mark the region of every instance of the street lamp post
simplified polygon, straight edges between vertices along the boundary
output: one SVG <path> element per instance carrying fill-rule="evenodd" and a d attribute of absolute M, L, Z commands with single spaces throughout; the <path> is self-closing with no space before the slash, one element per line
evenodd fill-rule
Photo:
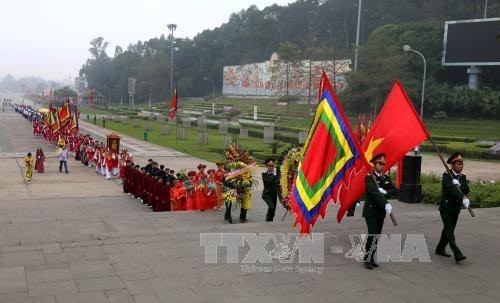
<path fill-rule="evenodd" d="M 176 24 L 168 24 L 167 27 L 171 32 L 171 52 L 170 77 L 171 78 L 170 81 L 171 95 L 173 95 L 173 66 L 174 44 L 174 31 L 176 30 L 177 26 Z"/>
<path fill-rule="evenodd" d="M 148 103 L 148 107 L 151 108 L 151 83 L 149 82 L 143 81 L 143 84 L 149 85 L 149 96 Z"/>
<path fill-rule="evenodd" d="M 215 86 L 214 81 L 206 77 L 202 78 L 207 81 L 210 81 L 212 85 L 212 115 L 216 114 L 215 113 Z"/>
<path fill-rule="evenodd" d="M 354 71 L 357 71 L 358 63 L 358 54 L 360 35 L 360 26 L 361 22 L 362 4 L 362 0 L 358 0 L 358 9 L 357 24 L 356 39 L 355 50 Z"/>
<path fill-rule="evenodd" d="M 415 50 L 410 46 L 408 45 L 404 45 L 403 47 L 403 51 L 406 52 L 413 52 L 417 54 L 422 58 L 424 65 L 423 73 L 422 84 L 421 100 L 420 115 L 421 119 L 423 119 L 423 113 L 424 103 L 425 91 L 426 71 L 426 60 L 423 54 Z"/>
<path fill-rule="evenodd" d="M 411 203 L 417 202 L 421 202 L 421 190 L 422 188 L 420 174 L 422 157 L 420 153 L 421 151 L 421 144 L 415 147 L 413 156 L 409 155 L 405 155 L 403 161 L 405 168 L 403 172 L 403 176 L 402 180 L 405 180 L 409 183 L 404 183 L 405 181 L 402 182 L 400 186 L 400 191 L 399 200 Z M 422 58 L 424 66 L 423 70 L 422 85 L 421 99 L 420 112 L 420 117 L 423 121 L 423 113 L 425 93 L 426 65 L 426 60 L 423 54 L 414 49 L 408 45 L 404 45 L 402 48 L 404 52 L 413 52 L 417 54 Z M 410 174 L 406 179 L 406 168 L 407 164 L 408 167 L 418 171 L 419 176 L 413 176 Z"/>

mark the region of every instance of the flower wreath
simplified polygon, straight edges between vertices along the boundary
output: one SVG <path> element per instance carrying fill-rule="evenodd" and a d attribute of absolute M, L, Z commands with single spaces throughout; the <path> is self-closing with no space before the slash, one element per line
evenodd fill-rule
<path fill-rule="evenodd" d="M 303 160 L 302 147 L 300 146 L 291 146 L 289 149 L 283 152 L 284 155 L 282 159 L 281 164 L 280 183 L 282 196 L 281 203 L 285 209 L 290 209 L 290 194 L 298 169 L 299 163 Z"/>
<path fill-rule="evenodd" d="M 225 180 L 223 188 L 222 199 L 225 203 L 240 204 L 251 198 L 251 188 L 256 184 L 252 174 L 251 169 L 249 169 L 233 177 Z M 237 144 L 230 144 L 225 151 L 226 158 L 224 162 L 226 167 L 231 173 L 239 170 L 245 170 L 246 168 L 251 168 L 254 162 L 249 153 Z"/>

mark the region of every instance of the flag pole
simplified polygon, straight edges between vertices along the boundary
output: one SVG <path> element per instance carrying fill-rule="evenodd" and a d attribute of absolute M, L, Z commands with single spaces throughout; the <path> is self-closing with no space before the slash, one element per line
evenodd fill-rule
<path fill-rule="evenodd" d="M 453 176 L 448 166 L 445 162 L 444 159 L 437 146 L 434 142 L 431 136 L 429 136 L 429 139 L 434 148 L 435 148 L 436 152 L 438 155 L 449 176 L 453 179 Z M 472 217 L 475 217 L 475 214 L 470 206 L 467 209 Z M 460 186 L 458 185 L 456 185 L 459 191 L 461 192 Z M 466 198 L 468 197 L 464 194 L 464 195 Z"/>
<path fill-rule="evenodd" d="M 395 217 L 393 214 L 392 210 L 389 216 L 394 226 L 397 226 L 398 225 Z M 370 175 L 372 178 L 372 179 L 377 187 L 378 188 L 380 188 L 376 179 L 372 172 L 373 171 L 370 171 Z"/>

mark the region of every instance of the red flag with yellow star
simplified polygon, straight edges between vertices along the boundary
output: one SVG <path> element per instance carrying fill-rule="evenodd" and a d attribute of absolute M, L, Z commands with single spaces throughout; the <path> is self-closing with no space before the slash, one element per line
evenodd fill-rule
<path fill-rule="evenodd" d="M 377 119 L 365 138 L 361 146 L 361 150 L 364 151 L 366 159 L 369 161 L 378 153 L 385 153 L 386 157 L 386 170 L 388 170 L 411 149 L 425 140 L 430 136 L 423 123 L 414 108 L 405 90 L 400 82 L 396 80 Z M 348 187 L 346 186 L 339 191 L 338 199 L 341 205 L 337 215 L 337 220 L 340 222 L 348 208 L 358 200 L 365 190 L 364 180 L 368 172 L 366 166 L 359 166 L 356 170 L 355 175 Z"/>

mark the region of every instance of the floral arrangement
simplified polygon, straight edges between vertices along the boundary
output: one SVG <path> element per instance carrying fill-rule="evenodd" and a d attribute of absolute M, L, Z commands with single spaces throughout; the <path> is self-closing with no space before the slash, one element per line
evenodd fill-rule
<path fill-rule="evenodd" d="M 233 143 L 226 148 L 225 155 L 226 159 L 225 161 L 226 163 L 237 162 L 242 162 L 246 164 L 249 164 L 254 162 L 254 161 L 247 150 L 243 149 L 239 144 Z"/>
<path fill-rule="evenodd" d="M 294 180 L 297 173 L 299 164 L 303 160 L 302 146 L 291 146 L 288 150 L 284 151 L 282 155 L 282 159 L 280 169 L 281 170 L 280 177 L 280 183 L 282 195 L 281 203 L 286 210 L 290 209 L 290 192 L 293 185 Z"/>
<path fill-rule="evenodd" d="M 245 203 L 250 203 L 251 197 L 251 189 L 256 183 L 253 177 L 251 169 L 255 166 L 254 161 L 246 150 L 244 150 L 239 144 L 230 144 L 225 151 L 226 160 L 224 161 L 227 172 L 225 181 L 223 187 L 222 200 L 226 203 L 238 204 Z"/>

